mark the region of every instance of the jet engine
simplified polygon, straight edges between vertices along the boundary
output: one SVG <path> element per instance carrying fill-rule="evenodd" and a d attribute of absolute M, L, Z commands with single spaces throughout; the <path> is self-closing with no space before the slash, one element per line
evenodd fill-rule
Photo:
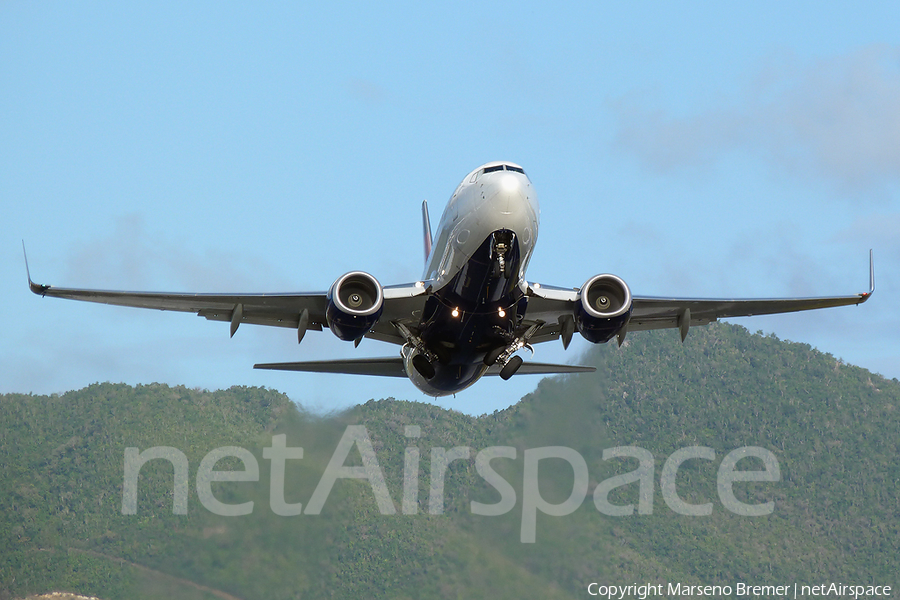
<path fill-rule="evenodd" d="M 621 278 L 610 274 L 600 274 L 589 279 L 580 290 L 579 297 L 576 302 L 574 318 L 576 327 L 583 337 L 593 343 L 605 343 L 615 336 L 627 323 L 630 318 L 632 309 L 632 296 L 629 288 Z"/>
<path fill-rule="evenodd" d="M 334 282 L 327 295 L 328 303 L 326 311 L 327 325 L 338 338 L 346 341 L 359 340 L 375 325 L 383 312 L 383 290 L 379 282 L 370 274 L 360 271 L 355 271 L 343 275 Z"/>

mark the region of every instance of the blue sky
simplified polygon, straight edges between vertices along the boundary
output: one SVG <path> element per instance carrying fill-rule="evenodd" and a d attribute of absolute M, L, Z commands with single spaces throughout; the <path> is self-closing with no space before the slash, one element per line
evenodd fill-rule
<path fill-rule="evenodd" d="M 481 163 L 502 158 L 525 166 L 541 199 L 542 223 L 529 280 L 575 287 L 599 271 L 619 274 L 637 294 L 723 297 L 845 294 L 867 289 L 867 249 L 875 248 L 878 292 L 866 306 L 737 321 L 744 325 L 808 344 L 889 377 L 900 377 L 900 267 L 900 7 L 895 3 L 671 3 L 518 3 L 356 5 L 197 3 L 6 3 L 0 4 L 0 243 L 0 290 L 7 302 L 0 344 L 0 392 L 58 393 L 100 381 L 183 384 L 193 387 L 268 385 L 317 410 L 339 409 L 375 397 L 429 401 L 405 380 L 253 371 L 254 362 L 393 355 L 396 347 L 367 340 L 356 350 L 327 333 L 310 333 L 299 347 L 291 331 L 245 326 L 229 341 L 227 325 L 192 316 L 36 298 L 27 291 L 20 242 L 25 239 L 35 280 L 61 286 L 172 291 L 322 291 L 347 270 L 366 269 L 385 284 L 415 281 L 422 269 L 419 203 L 428 198 L 434 224 L 460 178 Z M 535 376 L 486 381 L 438 404 L 475 414 L 506 408 L 535 387 Z M 538 361 L 575 361 L 587 345 L 581 341 L 564 353 L 558 343 L 537 346 Z"/>

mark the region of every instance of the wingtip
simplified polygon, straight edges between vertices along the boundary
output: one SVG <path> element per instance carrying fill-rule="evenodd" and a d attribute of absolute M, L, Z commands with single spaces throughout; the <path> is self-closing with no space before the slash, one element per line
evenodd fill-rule
<path fill-rule="evenodd" d="M 27 257 L 27 253 L 24 241 L 23 239 L 21 242 L 22 243 L 23 253 L 26 268 L 26 272 L 28 279 L 29 283 L 31 282 L 31 278 L 30 273 Z"/>
<path fill-rule="evenodd" d="M 859 294 L 860 299 L 859 303 L 864 303 L 875 293 L 875 279 L 873 250 L 870 248 L 869 255 L 869 291 Z"/>
<path fill-rule="evenodd" d="M 870 249 L 869 256 L 869 291 L 867 297 L 872 295 L 875 290 L 875 282 L 874 259 L 874 254 L 873 249 Z"/>
<path fill-rule="evenodd" d="M 50 286 L 45 285 L 37 284 L 33 281 L 30 274 L 30 270 L 27 258 L 27 252 L 25 246 L 24 240 L 22 240 L 23 253 L 26 269 L 26 273 L 29 287 L 32 292 L 39 295 L 43 295 Z"/>

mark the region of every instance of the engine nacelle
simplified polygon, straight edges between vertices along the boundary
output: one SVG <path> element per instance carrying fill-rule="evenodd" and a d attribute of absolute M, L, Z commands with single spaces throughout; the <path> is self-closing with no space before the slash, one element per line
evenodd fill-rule
<path fill-rule="evenodd" d="M 347 341 L 361 339 L 375 324 L 383 312 L 383 289 L 379 282 L 370 274 L 359 271 L 346 273 L 336 280 L 327 294 L 328 302 L 326 313 L 327 325 L 338 338 Z"/>
<path fill-rule="evenodd" d="M 581 289 L 575 308 L 574 318 L 576 327 L 583 337 L 593 343 L 605 343 L 617 335 L 630 319 L 632 308 L 632 296 L 629 288 L 621 278 L 610 274 L 600 274 L 589 279 Z"/>

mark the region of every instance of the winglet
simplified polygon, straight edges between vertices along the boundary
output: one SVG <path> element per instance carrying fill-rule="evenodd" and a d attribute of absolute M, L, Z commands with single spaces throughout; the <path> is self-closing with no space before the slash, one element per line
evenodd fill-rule
<path fill-rule="evenodd" d="M 869 288 L 868 292 L 859 294 L 859 301 L 857 304 L 865 302 L 874 294 L 875 288 L 875 280 L 874 267 L 873 250 L 870 248 L 869 257 Z"/>
<path fill-rule="evenodd" d="M 873 249 L 870 249 L 869 262 L 869 291 L 865 295 L 866 299 L 874 293 L 875 289 L 875 275 L 874 268 Z"/>
<path fill-rule="evenodd" d="M 432 245 L 432 233 L 427 204 L 427 200 L 423 200 L 422 207 L 423 228 L 424 240 L 424 247 L 425 261 L 427 261 L 431 253 Z"/>
<path fill-rule="evenodd" d="M 24 240 L 22 240 L 23 252 L 24 257 L 25 261 L 26 271 L 29 287 L 32 292 L 36 294 L 43 295 L 50 286 L 37 284 L 33 282 L 30 275 L 30 271 L 27 259 L 27 253 L 25 247 Z"/>

